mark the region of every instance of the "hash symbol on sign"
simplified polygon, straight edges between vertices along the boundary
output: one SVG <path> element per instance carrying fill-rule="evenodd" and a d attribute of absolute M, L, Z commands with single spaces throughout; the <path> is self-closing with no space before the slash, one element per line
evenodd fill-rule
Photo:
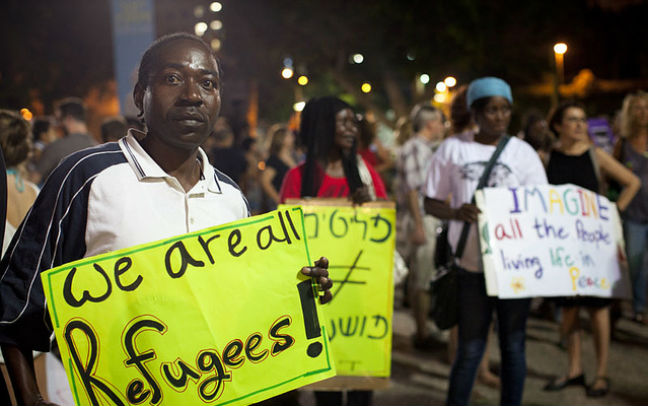
<path fill-rule="evenodd" d="M 349 280 L 351 276 L 356 269 L 363 269 L 368 270 L 368 268 L 364 268 L 356 267 L 363 252 L 361 249 L 353 262 L 353 263 L 348 269 L 347 273 L 342 281 L 333 280 L 333 282 L 338 283 L 338 287 L 333 296 L 333 300 L 340 292 L 345 284 L 366 284 L 366 281 L 353 281 Z M 330 268 L 346 268 L 346 266 L 336 266 Z"/>

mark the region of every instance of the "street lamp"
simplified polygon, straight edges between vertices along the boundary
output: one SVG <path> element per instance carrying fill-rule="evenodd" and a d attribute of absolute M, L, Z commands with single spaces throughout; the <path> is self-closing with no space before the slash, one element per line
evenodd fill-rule
<path fill-rule="evenodd" d="M 567 51 L 568 48 L 566 44 L 561 42 L 562 43 L 556 43 L 553 48 L 555 57 L 556 69 L 558 79 L 558 83 L 560 84 L 564 83 L 564 55 Z"/>

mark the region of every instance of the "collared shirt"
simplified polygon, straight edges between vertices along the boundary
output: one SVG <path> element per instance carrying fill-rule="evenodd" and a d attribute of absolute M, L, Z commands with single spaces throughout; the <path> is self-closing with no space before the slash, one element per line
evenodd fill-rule
<path fill-rule="evenodd" d="M 399 210 L 402 214 L 408 211 L 408 195 L 410 191 L 417 190 L 423 192 L 422 188 L 425 184 L 431 159 L 434 152 L 434 144 L 426 140 L 423 136 L 418 135 L 409 139 L 401 148 L 399 153 L 397 162 L 398 184 L 398 192 L 397 194 Z"/>
<path fill-rule="evenodd" d="M 185 192 L 177 179 L 165 173 L 143 149 L 133 134 L 118 141 L 86 149 L 69 156 L 52 172 L 31 210 L 17 231 L 0 266 L 0 342 L 15 344 L 42 351 L 49 350 L 50 324 L 39 274 L 43 271 L 75 260 L 202 229 L 240 219 L 249 215 L 247 203 L 234 181 L 212 167 L 203 151 L 199 150 L 202 171 L 201 178 L 189 192 Z"/>

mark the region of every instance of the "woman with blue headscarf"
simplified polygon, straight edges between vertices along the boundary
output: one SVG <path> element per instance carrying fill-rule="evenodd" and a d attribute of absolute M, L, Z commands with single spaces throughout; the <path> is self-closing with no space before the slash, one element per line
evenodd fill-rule
<path fill-rule="evenodd" d="M 455 254 L 465 222 L 467 229 L 463 253 L 457 260 L 459 289 L 458 302 L 458 343 L 457 354 L 452 367 L 446 403 L 450 405 L 464 405 L 468 403 L 478 368 L 485 346 L 493 311 L 497 312 L 498 333 L 501 356 L 501 405 L 517 405 L 521 403 L 526 372 L 525 345 L 526 322 L 529 310 L 530 299 L 501 299 L 487 296 L 476 225 L 479 210 L 472 200 L 480 179 L 497 146 L 504 137 L 508 140 L 495 163 L 486 182 L 486 187 L 512 187 L 547 183 L 544 169 L 538 156 L 531 146 L 516 137 L 506 137 L 511 115 L 513 98 L 510 86 L 500 78 L 486 77 L 472 81 L 467 92 L 467 103 L 479 129 L 476 134 L 466 133 L 448 138 L 441 144 L 432 160 L 425 189 L 426 198 L 425 205 L 426 212 L 438 218 L 449 220 L 448 240 Z"/>

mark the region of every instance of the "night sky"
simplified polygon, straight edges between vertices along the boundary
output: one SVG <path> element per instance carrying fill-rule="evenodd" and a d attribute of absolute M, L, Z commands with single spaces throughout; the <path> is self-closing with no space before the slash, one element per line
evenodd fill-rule
<path fill-rule="evenodd" d="M 217 33 L 208 33 L 207 37 L 219 36 L 224 44 L 219 53 L 223 70 L 225 113 L 239 114 L 246 109 L 246 98 L 253 83 L 259 89 L 260 115 L 271 120 L 285 119 L 295 99 L 295 84 L 282 79 L 279 74 L 285 56 L 293 57 L 297 68 L 307 72 L 312 82 L 300 91 L 307 97 L 319 94 L 345 92 L 342 82 L 357 83 L 367 79 L 375 84 L 370 103 L 381 108 L 391 107 L 383 79 L 388 75 L 410 103 L 413 78 L 419 73 L 428 73 L 436 81 L 451 73 L 462 83 L 487 74 L 498 75 L 509 81 L 514 89 L 540 82 L 553 73 L 552 43 L 563 41 L 570 45 L 565 60 L 565 75 L 568 82 L 583 68 L 591 69 L 597 77 L 605 79 L 638 80 L 648 78 L 648 43 L 645 28 L 648 6 L 646 1 L 609 2 L 600 0 L 558 2 L 536 1 L 502 1 L 494 3 L 465 0 L 457 2 L 399 1 L 346 1 L 222 0 L 224 29 Z M 86 96 L 91 88 L 103 86 L 113 78 L 113 63 L 109 0 L 7 0 L 0 15 L 1 50 L 0 55 L 0 107 L 18 109 L 40 99 L 49 114 L 53 100 L 70 95 Z M 157 35 L 178 31 L 192 32 L 197 19 L 193 11 L 196 5 L 209 6 L 209 1 L 155 0 Z M 624 92 L 610 94 L 588 94 L 585 99 L 597 110 L 610 110 L 621 101 Z M 345 60 L 352 52 L 362 52 L 366 57 L 362 66 L 350 66 Z M 414 62 L 407 59 L 406 54 L 416 55 Z M 543 108 L 547 100 L 537 100 Z"/>

